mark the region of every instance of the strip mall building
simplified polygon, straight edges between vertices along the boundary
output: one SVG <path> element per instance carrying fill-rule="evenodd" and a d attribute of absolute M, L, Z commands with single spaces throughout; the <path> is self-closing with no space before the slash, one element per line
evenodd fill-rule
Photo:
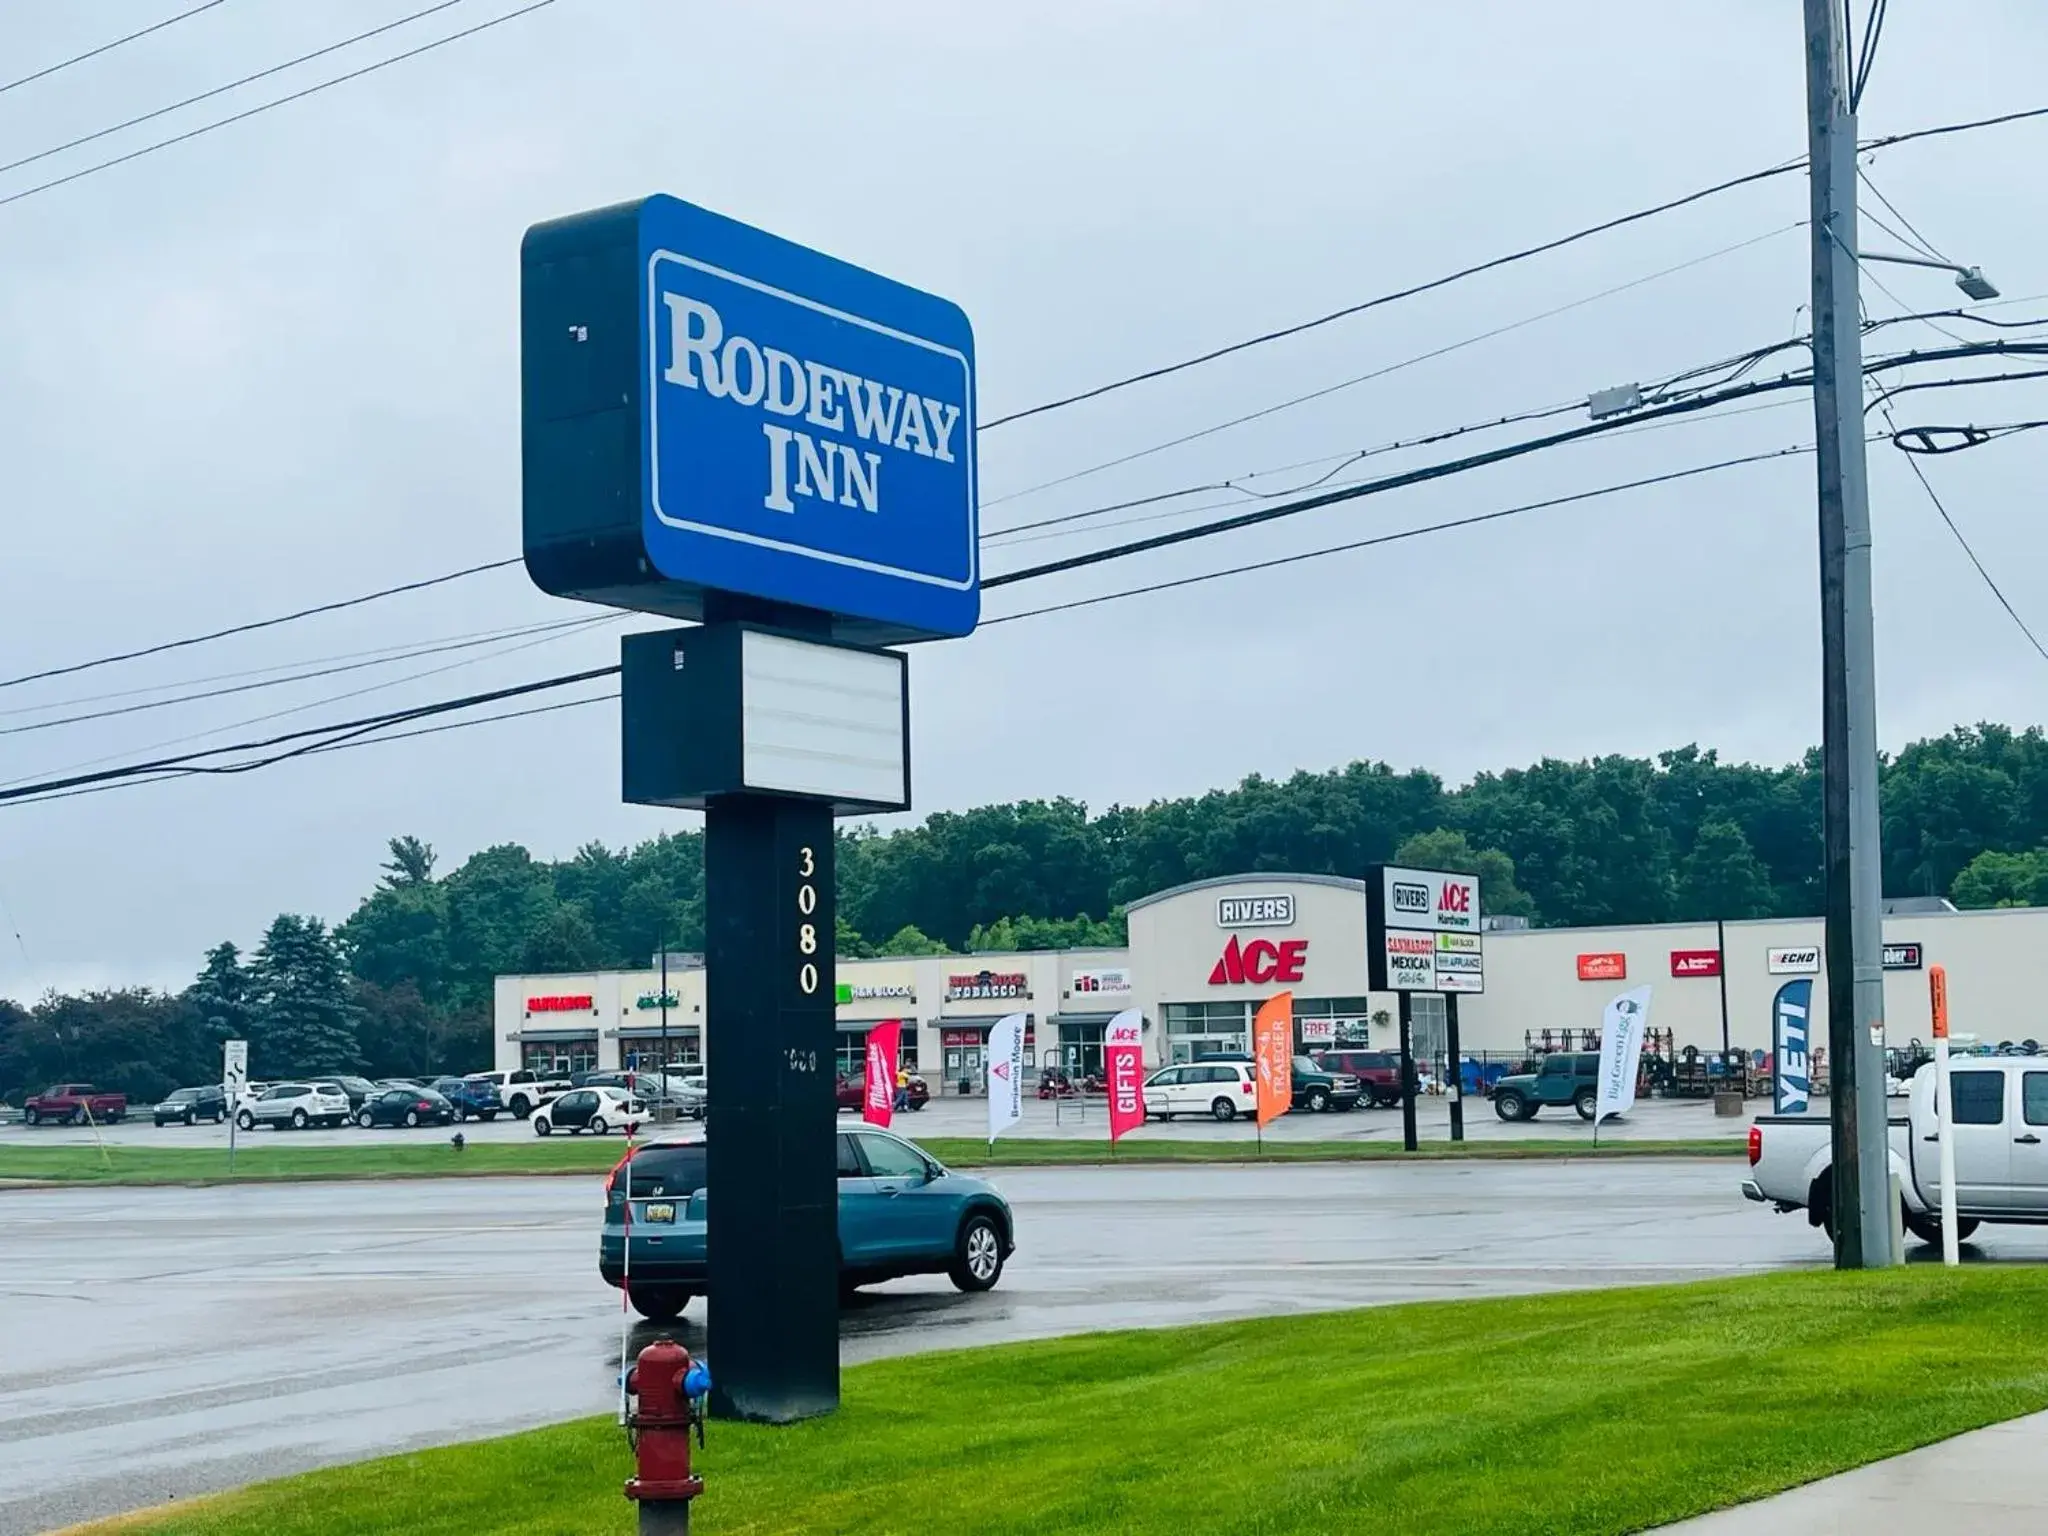
<path fill-rule="evenodd" d="M 904 1020 L 903 1055 L 942 1092 L 981 1084 L 988 1027 L 1013 1010 L 1027 1014 L 1026 1058 L 1085 1070 L 1100 1067 L 1103 1024 L 1123 1008 L 1141 1010 L 1147 1065 L 1247 1047 L 1252 1012 L 1276 991 L 1291 990 L 1298 1044 L 1397 1046 L 1397 997 L 1367 988 L 1367 901 L 1363 882 L 1317 875 L 1262 875 L 1192 882 L 1129 904 L 1127 948 L 839 961 L 837 973 L 840 1070 L 858 1072 L 864 1032 L 885 1019 Z M 1488 931 L 1484 938 L 1484 991 L 1459 998 L 1462 1050 L 1499 1057 L 1585 1044 L 1609 998 L 1627 986 L 1652 985 L 1651 1028 L 1672 1031 L 1674 1048 L 1720 1049 L 1724 1029 L 1733 1046 L 1768 1050 L 1770 1003 L 1779 985 L 1797 974 L 1814 977 L 1816 1011 L 1825 1007 L 1819 919 L 1728 922 L 1719 941 L 1714 923 Z M 559 1072 L 704 1061 L 705 972 L 694 957 L 672 956 L 665 998 L 657 970 L 498 977 L 495 998 L 495 1066 Z M 2048 908 L 1958 912 L 1940 903 L 1900 904 L 1885 917 L 1887 1030 L 1894 1045 L 1930 1037 L 1926 966 L 1946 966 L 1953 1028 L 1990 1041 L 2048 1036 L 2040 1004 L 2048 988 Z M 1414 1003 L 1417 1056 L 1442 1056 L 1443 1000 L 1424 993 Z"/>

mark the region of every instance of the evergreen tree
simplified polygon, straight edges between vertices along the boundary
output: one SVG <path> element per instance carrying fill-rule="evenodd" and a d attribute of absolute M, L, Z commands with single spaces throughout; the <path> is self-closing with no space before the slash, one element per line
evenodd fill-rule
<path fill-rule="evenodd" d="M 421 886 L 431 883 L 436 857 L 432 846 L 417 837 L 408 834 L 391 838 L 387 844 L 391 859 L 380 867 L 386 872 L 380 885 L 387 890 Z"/>
<path fill-rule="evenodd" d="M 252 1069 L 261 1075 L 331 1073 L 353 1070 L 360 1058 L 353 1002 L 339 947 L 320 919 L 280 913 L 267 931 L 250 968 L 253 990 Z"/>
<path fill-rule="evenodd" d="M 246 1038 L 250 1026 L 251 976 L 241 963 L 240 952 L 234 943 L 225 941 L 206 952 L 202 969 L 184 995 L 199 1020 L 201 1028 L 217 1040 Z"/>

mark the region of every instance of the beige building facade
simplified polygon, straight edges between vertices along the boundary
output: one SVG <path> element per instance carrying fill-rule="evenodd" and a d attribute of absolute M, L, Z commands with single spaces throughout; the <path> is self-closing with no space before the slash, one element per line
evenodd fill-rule
<path fill-rule="evenodd" d="M 858 1073 L 866 1031 L 886 1019 L 903 1021 L 903 1056 L 938 1092 L 981 1091 L 989 1025 L 1012 1011 L 1027 1015 L 1026 1059 L 1085 1072 L 1100 1068 L 1103 1025 L 1127 1007 L 1140 1011 L 1148 1066 L 1248 1046 L 1251 1014 L 1279 991 L 1292 991 L 1297 1045 L 1305 1050 L 1348 1045 L 1390 1050 L 1398 1044 L 1397 996 L 1368 988 L 1364 883 L 1325 875 L 1270 874 L 1193 882 L 1129 904 L 1127 948 L 840 961 L 837 968 L 839 1068 Z M 1462 1051 L 1501 1059 L 1595 1042 L 1605 1002 L 1626 987 L 1652 987 L 1651 1029 L 1670 1031 L 1673 1048 L 1716 1049 L 1726 1042 L 1749 1051 L 1769 1050 L 1771 1000 L 1782 983 L 1803 975 L 1814 981 L 1816 1013 L 1826 1008 L 1819 919 L 1690 924 L 1486 932 L 1483 991 L 1458 999 Z M 705 973 L 696 957 L 671 957 L 666 999 L 657 969 L 498 978 L 493 1036 L 496 1067 L 563 1072 L 704 1062 Z M 1885 919 L 1888 1040 L 1897 1046 L 1929 1038 L 1928 966 L 1946 967 L 1954 1029 L 1992 1041 L 2048 1037 L 2038 1014 L 2048 983 L 2048 909 L 1895 911 Z M 1413 1000 L 1418 1057 L 1442 1057 L 1446 1027 L 1443 998 L 1419 993 Z"/>

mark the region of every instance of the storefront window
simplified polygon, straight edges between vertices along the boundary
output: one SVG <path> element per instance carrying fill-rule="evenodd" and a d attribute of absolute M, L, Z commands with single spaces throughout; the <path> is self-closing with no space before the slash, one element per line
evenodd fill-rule
<path fill-rule="evenodd" d="M 545 1076 L 566 1076 L 576 1072 L 595 1071 L 597 1063 L 597 1037 L 593 1034 L 589 1037 L 559 1041 L 521 1041 L 521 1066 Z"/>
<path fill-rule="evenodd" d="M 864 1077 L 865 1068 L 866 1026 L 856 1030 L 842 1029 L 838 1035 L 835 1056 L 835 1069 L 841 1077 Z M 900 1070 L 911 1073 L 919 1072 L 918 1032 L 915 1022 L 905 1020 L 899 1036 L 898 1059 Z"/>
<path fill-rule="evenodd" d="M 672 1034 L 665 1044 L 659 1037 L 621 1041 L 621 1057 L 631 1068 L 651 1070 L 673 1069 L 692 1069 L 700 1065 L 702 1059 L 700 1042 L 696 1032 Z"/>
<path fill-rule="evenodd" d="M 1242 1053 L 1249 1049 L 1249 1005 L 1242 1003 L 1212 1003 L 1164 1004 L 1163 1019 L 1173 1061 L 1185 1062 L 1210 1053 Z"/>
<path fill-rule="evenodd" d="M 1293 1005 L 1296 1050 L 1313 1051 L 1342 1046 L 1369 1046 L 1369 1000 L 1363 997 L 1325 999 L 1298 998 Z"/>
<path fill-rule="evenodd" d="M 1069 1073 L 1080 1076 L 1099 1075 L 1103 1072 L 1103 1023 L 1062 1025 L 1061 1030 L 1061 1048 L 1058 1061 Z"/>

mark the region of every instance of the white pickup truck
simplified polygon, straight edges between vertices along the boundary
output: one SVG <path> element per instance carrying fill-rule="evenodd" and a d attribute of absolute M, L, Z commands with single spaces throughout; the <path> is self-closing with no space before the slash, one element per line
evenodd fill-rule
<path fill-rule="evenodd" d="M 2048 1057 L 1957 1057 L 1951 1067 L 1958 1241 L 1968 1238 L 1981 1223 L 2048 1224 Z M 1745 1196 L 1784 1211 L 1804 1209 L 1810 1224 L 1833 1234 L 1830 1125 L 1825 1115 L 1759 1115 L 1749 1132 L 1750 1177 L 1742 1184 Z M 1940 1243 L 1940 1185 L 1934 1066 L 1924 1065 L 1910 1080 L 1906 1114 L 1888 1119 L 1892 1169 L 1901 1183 L 1904 1226 L 1930 1245 Z"/>
<path fill-rule="evenodd" d="M 545 1078 L 528 1069 L 487 1071 L 465 1074 L 472 1080 L 489 1081 L 497 1087 L 502 1104 L 519 1120 L 525 1120 L 537 1109 L 570 1090 L 571 1084 L 568 1079 Z"/>

